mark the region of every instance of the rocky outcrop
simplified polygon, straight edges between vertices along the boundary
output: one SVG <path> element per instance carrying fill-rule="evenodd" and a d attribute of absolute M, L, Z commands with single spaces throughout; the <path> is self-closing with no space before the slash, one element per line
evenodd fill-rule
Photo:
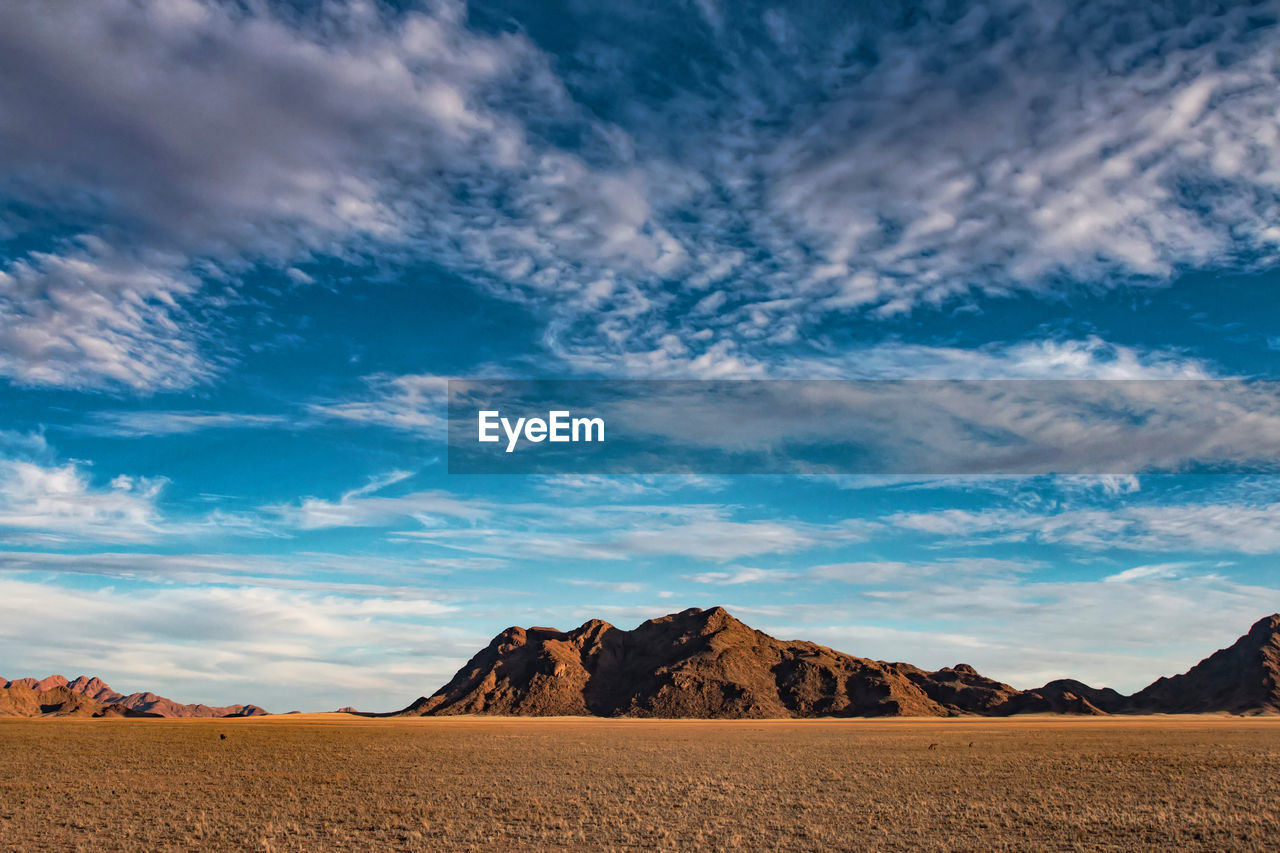
<path fill-rule="evenodd" d="M 1256 622 L 1248 632 L 1231 646 L 1214 653 L 1183 674 L 1159 679 L 1130 698 L 1129 709 L 1141 713 L 1193 713 L 1226 712 L 1236 714 L 1280 713 L 1280 613 Z"/>
<path fill-rule="evenodd" d="M 99 678 L 82 676 L 70 681 L 58 674 L 43 679 L 25 678 L 8 681 L 0 680 L 0 716 L 165 717 L 179 718 L 196 717 L 230 717 L 266 715 L 266 711 L 254 705 L 238 705 L 215 707 L 198 704 L 182 704 L 150 692 L 125 695 L 113 690 Z"/>
<path fill-rule="evenodd" d="M 1239 643 L 1207 659 L 1186 675 L 1161 680 L 1132 697 L 1072 680 L 1059 680 L 1025 692 L 983 675 L 964 663 L 930 672 L 908 664 L 856 657 L 805 641 L 782 641 L 747 626 L 719 606 L 707 610 L 691 609 L 648 621 L 628 632 L 596 619 L 568 632 L 543 627 L 506 629 L 477 654 L 443 687 L 398 713 L 405 715 L 629 716 L 634 717 L 757 718 L 868 716 L 1004 716 L 1029 713 L 1077 714 L 1226 712 L 1259 713 L 1280 710 L 1277 675 L 1280 652 L 1280 615 L 1260 621 Z"/>

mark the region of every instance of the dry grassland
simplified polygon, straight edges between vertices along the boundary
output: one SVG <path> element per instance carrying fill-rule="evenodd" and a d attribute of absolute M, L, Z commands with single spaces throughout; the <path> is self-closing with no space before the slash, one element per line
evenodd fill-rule
<path fill-rule="evenodd" d="M 482 719 L 365 720 L 338 715 L 228 720 L 0 720 L 0 849 L 37 850 L 714 849 L 1134 849 L 1274 849 L 1280 836 L 1280 720 L 1219 718 L 866 720 L 789 722 Z"/>

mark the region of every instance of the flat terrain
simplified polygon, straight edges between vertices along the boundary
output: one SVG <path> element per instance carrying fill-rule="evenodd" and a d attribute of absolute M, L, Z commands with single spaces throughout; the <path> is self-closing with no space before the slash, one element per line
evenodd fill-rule
<path fill-rule="evenodd" d="M 1035 849 L 1272 849 L 1280 835 L 1280 719 L 1182 718 L 1076 719 L 1059 718 L 725 722 L 551 719 L 362 719 L 339 714 L 228 720 L 0 720 L 0 849 L 40 850 L 595 849 L 679 848 L 809 850 L 820 848 Z"/>

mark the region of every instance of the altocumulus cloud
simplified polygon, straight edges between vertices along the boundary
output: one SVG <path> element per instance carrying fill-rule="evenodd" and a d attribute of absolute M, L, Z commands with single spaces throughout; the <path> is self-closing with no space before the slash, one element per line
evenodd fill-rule
<path fill-rule="evenodd" d="M 534 23 L 510 33 L 483 27 L 487 9 L 445 2 L 402 13 L 360 2 L 326 4 L 317 12 L 189 0 L 47 4 L 18 0 L 0 8 L 0 187 L 10 199 L 62 213 L 77 226 L 43 250 L 9 258 L 0 274 L 0 372 L 27 384 L 157 390 L 208 381 L 221 365 L 202 313 L 233 297 L 238 271 L 272 265 L 308 286 L 293 264 L 317 256 L 425 258 L 467 276 L 490 293 L 527 304 L 545 325 L 545 347 L 570 369 L 644 374 L 761 375 L 842 315 L 891 315 L 964 297 L 1166 281 L 1185 268 L 1260 265 L 1276 258 L 1280 87 L 1271 49 L 1275 4 L 1240 5 L 994 2 L 957 13 L 941 2 L 813 15 L 757 6 L 601 11 L 574 23 L 575 38 L 551 52 Z M 601 50 L 620 23 L 636 36 L 624 47 Z M 673 32 L 699 50 L 675 50 Z M 641 92 L 637 78 L 663 83 Z"/>

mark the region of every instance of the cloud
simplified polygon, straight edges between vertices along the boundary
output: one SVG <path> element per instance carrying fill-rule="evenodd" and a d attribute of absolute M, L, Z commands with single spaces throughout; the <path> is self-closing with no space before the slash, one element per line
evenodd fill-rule
<path fill-rule="evenodd" d="M 155 539 L 163 534 L 163 521 L 156 501 L 167 482 L 162 479 L 116 477 L 107 488 L 94 487 L 81 469 L 73 463 L 51 466 L 20 460 L 0 459 L 0 527 L 49 534 L 54 540 L 71 539 L 136 542 Z"/>
<path fill-rule="evenodd" d="M 246 8 L 197 0 L 108 1 L 72 4 L 61 15 L 34 1 L 6 4 L 0 28 L 5 65 L 2 156 L 15 192 L 67 205 L 59 189 L 74 185 L 157 242 L 196 255 L 246 254 L 285 258 L 363 236 L 393 238 L 407 228 L 404 215 L 385 192 L 386 169 L 399 158 L 414 171 L 453 167 L 464 153 L 500 163 L 521 146 L 520 134 L 477 103 L 476 88 L 519 67 L 523 50 L 519 38 L 485 38 L 462 30 L 459 4 L 439 4 L 430 12 L 393 16 L 364 3 L 333 3 L 312 19 L 261 6 Z"/>
<path fill-rule="evenodd" d="M 443 437 L 447 418 L 447 378 L 428 374 L 391 376 L 381 375 L 365 377 L 370 393 L 366 399 L 313 403 L 308 406 L 310 414 L 323 418 L 343 420 L 363 424 L 372 424 L 392 427 L 436 438 Z"/>
<path fill-rule="evenodd" d="M 338 527 L 373 527 L 386 526 L 406 518 L 413 518 L 431 526 L 435 517 L 472 522 L 482 520 L 492 515 L 493 507 L 485 502 L 461 498 L 440 490 L 416 492 L 398 496 L 381 496 L 376 493 L 412 475 L 407 472 L 394 472 L 388 476 L 375 478 L 364 486 L 345 493 L 335 502 L 309 496 L 296 504 L 281 504 L 263 508 L 287 525 L 303 530 L 313 530 Z"/>
<path fill-rule="evenodd" d="M 101 479 L 93 477 L 90 464 L 78 461 L 60 461 L 40 434 L 17 434 L 0 431 L 0 542 L 10 545 L 55 546 L 89 542 L 133 543 L 156 542 L 164 539 L 237 536 L 260 537 L 274 535 L 259 519 L 247 514 L 215 510 L 201 514 L 173 516 L 162 511 L 162 498 L 169 484 L 168 478 L 119 474 Z"/>
<path fill-rule="evenodd" d="M 1070 473 L 1112 477 L 1101 481 L 1126 489 L 1138 472 L 1217 469 L 1266 470 L 1280 454 L 1280 402 L 1273 383 L 1229 380 L 972 380 L 735 381 L 603 382 L 582 386 L 579 398 L 611 424 L 616 448 L 583 449 L 571 462 L 602 472 L 694 470 L 711 473 L 776 473 L 949 475 Z M 495 384 L 478 398 L 490 408 L 514 399 L 522 387 Z M 533 456 L 514 460 L 512 470 L 540 470 Z"/>
<path fill-rule="evenodd" d="M 266 554 L 137 551 L 133 550 L 74 553 L 0 550 L 0 570 L 12 573 L 52 575 L 81 575 L 139 581 L 246 586 L 346 595 L 400 596 L 421 594 L 423 579 L 439 580 L 441 576 L 505 568 L 507 561 L 484 557 L 390 556 L 362 553 L 334 553 L 297 550 L 284 555 Z"/>
<path fill-rule="evenodd" d="M 835 582 L 859 586 L 892 586 L 902 584 L 949 582 L 959 579 L 981 580 L 995 578 L 1014 578 L 1043 566 L 1035 561 L 985 558 L 951 558 L 932 562 L 879 560 L 822 564 L 802 570 L 767 569 L 754 567 L 702 572 L 684 576 L 687 581 L 703 584 L 730 585 L 791 582 L 798 584 Z"/>
<path fill-rule="evenodd" d="M 198 289 L 198 282 L 169 257 L 153 258 L 148 261 L 122 254 L 100 239 L 88 236 L 58 254 L 33 252 L 0 268 L 0 373 L 22 384 L 95 389 L 112 385 L 152 391 L 184 387 L 213 378 L 215 367 L 199 353 L 199 329 L 180 305 Z"/>
<path fill-rule="evenodd" d="M 538 487 L 560 499 L 599 500 L 614 500 L 652 494 L 666 494 L 687 489 L 705 493 L 723 489 L 729 484 L 722 478 L 693 475 L 616 475 L 562 474 L 542 477 Z"/>
<path fill-rule="evenodd" d="M 701 584 L 734 585 L 753 583 L 779 583 L 797 578 L 796 573 L 782 570 L 776 570 L 757 568 L 741 568 L 728 571 L 710 571 L 685 576 L 686 580 Z"/>
<path fill-rule="evenodd" d="M 190 316 L 218 306 L 197 278 L 225 280 L 253 264 L 277 267 L 298 282 L 297 263 L 319 256 L 429 260 L 531 310 L 549 354 L 571 369 L 612 375 L 771 376 L 785 360 L 817 371 L 845 318 L 887 316 L 975 296 L 1043 295 L 1167 281 L 1187 268 L 1258 268 L 1277 257 L 1280 172 L 1273 118 L 1280 100 L 1268 37 L 1240 6 L 1170 15 L 1101 0 L 1082 4 L 997 2 L 956 14 L 940 4 L 911 17 L 869 7 L 806 18 L 791 10 L 746 8 L 728 20 L 688 8 L 566 11 L 573 39 L 540 47 L 530 26 L 483 32 L 454 1 L 405 12 L 365 3 L 331 3 L 309 12 L 188 0 L 79 2 L 61 8 L 20 0 L 0 9 L 0 189 L 20 203 L 53 210 L 99 243 L 13 260 L 5 273 L 18 286 L 3 311 L 14 334 L 0 335 L 0 370 L 24 383 L 154 390 L 196 384 L 217 373 L 219 354 Z M 1158 371 L 1183 375 L 1195 366 L 1114 349 L 1103 359 L 1093 340 L 1012 346 L 1014 375 L 1079 373 L 1106 362 L 1106 376 Z M 904 346 L 879 352 L 884 370 L 998 370 L 1002 353 L 929 353 Z M 109 304 L 130 280 L 131 314 L 82 307 L 74 329 L 63 328 L 54 308 L 77 267 L 84 299 Z M 433 426 L 411 400 L 381 421 L 410 430 Z M 379 418 L 367 405 L 339 400 L 327 414 L 368 423 Z M 604 38 L 622 22 L 635 36 L 621 49 Z M 662 53 L 677 32 L 700 47 Z"/>
<path fill-rule="evenodd" d="M 252 701 L 273 711 L 328 710 L 355 702 L 363 709 L 394 710 L 441 685 L 485 638 L 438 623 L 456 611 L 449 599 L 426 590 L 405 597 L 333 595 L 309 591 L 177 584 L 123 588 L 95 583 L 86 588 L 0 577 L 0 636 L 6 675 L 50 672 L 99 675 L 121 691 L 154 690 L 179 700 L 221 704 Z M 57 623 L 61 629 L 51 633 L 47 626 Z"/>
<path fill-rule="evenodd" d="M 130 437 L 184 435 L 207 429 L 252 429 L 281 427 L 291 424 L 292 420 L 282 415 L 224 412 L 147 410 L 143 411 L 109 411 L 93 413 L 90 424 L 77 429 L 95 435 Z"/>
<path fill-rule="evenodd" d="M 502 519 L 484 527 L 446 527 L 432 524 L 421 530 L 398 530 L 393 539 L 422 542 L 510 559 L 524 557 L 557 558 L 596 561 L 624 561 L 656 557 L 677 557 L 695 560 L 727 561 L 752 556 L 798 552 L 822 545 L 836 546 L 865 538 L 865 525 L 855 522 L 827 525 L 793 521 L 733 520 L 726 509 L 705 507 L 616 506 L 592 513 L 575 507 L 547 510 L 516 505 L 498 505 L 492 517 Z"/>
<path fill-rule="evenodd" d="M 569 99 L 542 53 L 517 33 L 484 34 L 467 27 L 465 6 L 448 1 L 404 13 L 361 2 L 330 3 L 311 13 L 192 0 L 79 2 L 59 11 L 25 0 L 0 9 L 0 56 L 6 57 L 0 95 L 0 188 L 10 197 L 91 224 L 92 239 L 110 242 L 139 279 L 156 278 L 138 298 L 147 306 L 137 340 L 122 340 L 117 321 L 97 318 L 83 337 L 98 339 L 104 324 L 126 356 L 106 358 L 88 346 L 57 358 L 14 337 L 0 338 L 9 373 L 29 382 L 87 388 L 117 384 L 148 392 L 191 384 L 213 373 L 178 308 L 217 303 L 200 289 L 193 271 L 221 278 L 259 263 L 295 271 L 294 262 L 317 255 L 431 258 L 509 296 L 526 300 L 576 281 L 583 260 L 659 275 L 671 269 L 682 250 L 651 218 L 650 184 L 661 177 L 615 161 L 594 168 L 585 158 L 529 133 L 530 121 L 573 124 L 599 148 L 626 147 L 582 118 L 588 114 Z M 10 313 L 25 317 L 26 338 L 56 337 L 56 300 L 44 293 L 73 260 L 41 255 L 8 272 L 30 295 Z M 115 285 L 90 278 L 83 285 L 89 296 L 114 293 Z M 620 285 L 639 306 L 648 300 L 632 286 Z"/>
<path fill-rule="evenodd" d="M 1053 514 L 1013 510 L 965 510 L 955 509 L 918 513 L 897 513 L 885 521 L 903 530 L 945 538 L 950 545 L 1002 542 L 1017 542 L 1064 545 L 1093 550 L 1112 548 L 1159 552 L 1189 551 L 1264 554 L 1280 551 L 1280 533 L 1272 523 L 1280 503 L 1198 503 L 1122 506 L 1112 509 L 1070 509 Z"/>
<path fill-rule="evenodd" d="M 894 561 L 861 561 L 818 565 L 805 572 L 807 576 L 820 581 L 836 581 L 850 584 L 876 586 L 910 583 L 950 582 L 959 579 L 1013 578 L 1026 573 L 1042 565 L 1033 561 L 989 558 L 951 558 L 930 562 Z"/>
<path fill-rule="evenodd" d="M 1078 339 L 1064 338 L 1031 339 L 1009 344 L 997 343 L 971 348 L 911 344 L 890 340 L 852 349 L 835 357 L 793 360 L 782 372 L 798 378 L 885 379 L 943 379 L 966 380 L 999 379 L 1084 379 L 1111 380 L 1208 379 L 1217 373 L 1211 364 L 1175 351 L 1122 346 L 1093 335 Z"/>
<path fill-rule="evenodd" d="M 1254 621 L 1280 608 L 1280 590 L 1208 575 L 1180 572 L 1177 576 L 1156 572 L 1121 583 L 1103 581 L 1038 581 L 1027 577 L 948 580 L 942 578 L 889 590 L 874 590 L 820 604 L 743 606 L 734 611 L 773 635 L 816 640 L 843 651 L 876 659 L 905 660 L 931 670 L 961 662 L 973 664 L 980 672 L 1026 690 L 1056 678 L 1074 678 L 1127 692 L 1142 688 L 1157 677 L 1183 672 L 1213 651 L 1233 643 Z"/>
<path fill-rule="evenodd" d="M 574 586 L 585 587 L 623 595 L 634 595 L 644 592 L 646 588 L 645 584 L 630 582 L 613 582 L 585 579 L 565 578 L 562 582 Z"/>
<path fill-rule="evenodd" d="M 546 558 L 597 561 L 627 561 L 658 557 L 674 557 L 722 562 L 752 556 L 798 552 L 819 546 L 834 547 L 865 539 L 874 525 L 855 520 L 826 524 L 801 521 L 752 518 L 738 507 L 706 504 L 650 504 L 622 503 L 579 505 L 542 502 L 526 503 L 507 502 L 481 505 L 489 512 L 483 525 L 451 524 L 424 519 L 422 529 L 393 531 L 392 540 L 417 542 L 509 559 Z"/>
<path fill-rule="evenodd" d="M 1190 564 L 1184 563 L 1164 563 L 1139 566 L 1134 567 L 1103 578 L 1103 582 L 1112 583 L 1127 583 L 1149 579 L 1164 579 L 1176 577 Z"/>
<path fill-rule="evenodd" d="M 612 111 L 643 155 L 659 152 L 699 178 L 680 212 L 697 211 L 670 232 L 685 247 L 687 292 L 668 300 L 650 293 L 651 317 L 675 304 L 692 307 L 679 321 L 653 322 L 623 336 L 608 317 L 597 326 L 566 320 L 554 330 L 556 353 L 597 371 L 612 359 L 634 374 L 756 375 L 802 353 L 843 317 L 891 317 L 918 309 L 1026 293 L 1049 298 L 1131 284 L 1161 285 L 1190 268 L 1265 268 L 1276 256 L 1280 233 L 1274 226 L 1280 188 L 1273 117 L 1280 102 L 1269 29 L 1258 30 L 1250 9 L 1179 5 L 1177 12 L 1108 2 L 1034 4 L 1013 0 L 963 8 L 928 2 L 909 11 L 864 7 L 823 15 L 748 6 L 727 22 L 673 21 L 681 12 L 630 14 L 628 24 L 652 49 L 591 55 L 604 39 L 579 35 L 582 73 L 568 84 L 597 97 L 612 89 L 628 97 L 627 108 Z M 632 81 L 664 47 L 676 54 L 672 31 L 692 31 L 706 51 L 682 61 L 663 96 L 646 99 Z M 1071 353 L 1045 352 L 1042 368 L 1071 369 Z M 679 135 L 664 132 L 678 115 Z"/>

